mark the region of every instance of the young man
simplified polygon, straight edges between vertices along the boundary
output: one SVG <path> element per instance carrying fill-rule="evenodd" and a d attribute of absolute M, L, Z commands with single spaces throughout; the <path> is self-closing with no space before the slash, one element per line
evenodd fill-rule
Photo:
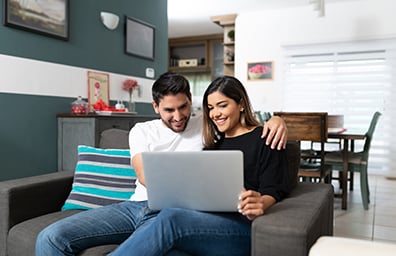
<path fill-rule="evenodd" d="M 153 84 L 152 91 L 154 110 L 160 115 L 160 119 L 137 124 L 131 130 L 129 139 L 132 163 L 138 177 L 135 194 L 127 201 L 79 213 L 54 223 L 46 228 L 39 234 L 36 244 L 36 256 L 46 255 L 50 256 L 63 255 L 75 255 L 87 248 L 107 244 L 120 244 L 129 237 L 138 232 L 145 232 L 145 228 L 155 219 L 159 212 L 150 210 L 147 205 L 147 197 L 141 156 L 141 152 L 148 151 L 197 151 L 203 149 L 202 138 L 202 116 L 191 117 L 191 110 L 192 104 L 189 83 L 183 76 L 172 73 L 165 73 Z M 268 134 L 266 143 L 272 142 L 271 146 L 281 148 L 286 146 L 287 129 L 285 123 L 279 117 L 274 117 L 266 125 L 263 130 L 263 135 Z"/>

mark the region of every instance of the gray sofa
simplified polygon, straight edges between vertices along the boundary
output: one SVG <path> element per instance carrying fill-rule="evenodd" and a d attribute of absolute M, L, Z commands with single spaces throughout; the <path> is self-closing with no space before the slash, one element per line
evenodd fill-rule
<path fill-rule="evenodd" d="M 333 234 L 333 189 L 331 185 L 320 183 L 297 183 L 297 169 L 300 158 L 298 145 L 290 142 L 287 147 L 290 173 L 293 178 L 291 182 L 294 188 L 289 197 L 273 206 L 262 216 L 253 221 L 252 228 L 252 255 L 283 256 L 299 256 L 308 255 L 309 249 L 320 236 Z M 34 255 L 35 241 L 38 233 L 49 224 L 79 211 L 59 211 L 70 191 L 73 179 L 73 171 L 63 171 L 49 174 L 0 182 L 0 256 L 15 256 Z M 86 250 L 80 255 L 105 255 L 114 249 L 118 245 L 104 245 Z M 109 138 L 100 146 L 111 147 L 116 140 Z"/>

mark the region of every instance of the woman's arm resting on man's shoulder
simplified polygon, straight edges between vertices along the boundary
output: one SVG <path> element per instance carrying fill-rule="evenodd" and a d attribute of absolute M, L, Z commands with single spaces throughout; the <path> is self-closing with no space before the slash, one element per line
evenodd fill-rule
<path fill-rule="evenodd" d="M 277 116 L 274 116 L 264 124 L 264 127 L 262 137 L 264 137 L 267 135 L 266 143 L 267 145 L 271 144 L 271 148 L 273 149 L 277 148 L 279 150 L 286 148 L 287 140 L 287 134 L 288 132 L 286 124 L 282 118 Z"/>

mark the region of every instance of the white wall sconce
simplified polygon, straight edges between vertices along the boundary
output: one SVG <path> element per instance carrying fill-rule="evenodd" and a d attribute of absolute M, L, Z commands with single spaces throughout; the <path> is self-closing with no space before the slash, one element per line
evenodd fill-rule
<path fill-rule="evenodd" d="M 101 12 L 100 14 L 101 20 L 105 27 L 111 30 L 112 30 L 116 29 L 119 23 L 119 17 L 116 15 L 112 13 L 106 12 Z"/>

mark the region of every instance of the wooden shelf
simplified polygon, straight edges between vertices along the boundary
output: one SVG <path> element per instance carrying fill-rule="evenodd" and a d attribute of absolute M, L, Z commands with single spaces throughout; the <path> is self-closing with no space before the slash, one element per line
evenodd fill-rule
<path fill-rule="evenodd" d="M 214 45 L 219 45 L 223 39 L 223 34 L 214 34 L 212 35 L 192 36 L 188 37 L 170 38 L 169 41 L 169 66 L 167 70 L 180 73 L 208 73 L 214 78 L 214 72 L 212 69 L 214 65 Z M 178 62 L 181 60 L 185 60 L 188 59 L 196 59 L 198 63 L 198 66 L 182 67 L 178 66 Z"/>
<path fill-rule="evenodd" d="M 235 20 L 237 16 L 237 14 L 231 14 L 227 15 L 215 16 L 211 17 L 212 22 L 216 23 L 217 24 L 223 28 L 223 35 L 224 57 L 223 63 L 224 69 L 224 74 L 233 76 L 234 74 L 234 61 L 230 61 L 227 59 L 228 53 L 230 50 L 233 54 L 235 45 L 234 37 L 232 38 L 229 37 L 229 34 L 231 31 L 235 33 Z"/>
<path fill-rule="evenodd" d="M 177 72 L 181 73 L 192 72 L 198 72 L 196 73 L 203 72 L 211 72 L 211 68 L 205 65 L 198 65 L 200 66 L 190 67 L 169 67 L 169 71 Z"/>

